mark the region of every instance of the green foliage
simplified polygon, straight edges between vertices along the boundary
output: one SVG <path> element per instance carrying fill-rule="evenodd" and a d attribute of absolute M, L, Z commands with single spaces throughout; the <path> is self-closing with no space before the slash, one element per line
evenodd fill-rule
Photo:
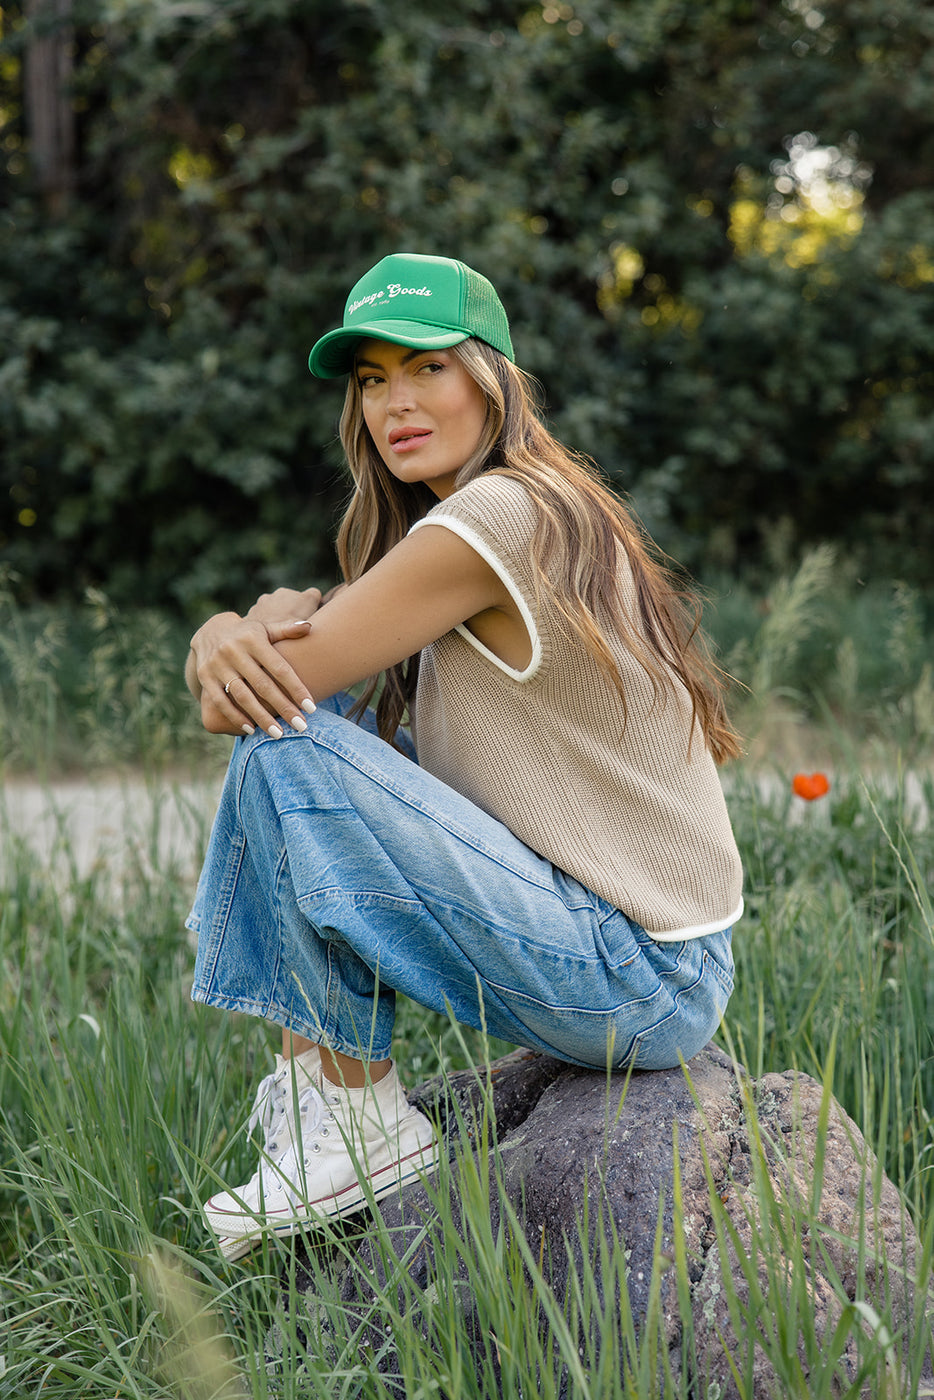
<path fill-rule="evenodd" d="M 912 789 L 901 774 L 869 785 L 858 774 L 834 778 L 829 797 L 810 805 L 792 797 L 788 777 L 781 785 L 747 775 L 730 787 L 729 803 L 746 871 L 748 909 L 736 932 L 737 989 L 728 1012 L 728 1026 L 753 1075 L 781 1063 L 820 1077 L 835 1046 L 834 1092 L 887 1157 L 887 1170 L 903 1184 L 920 1219 L 929 1208 L 934 1180 L 931 1173 L 934 1088 L 934 1061 L 930 1009 L 934 995 L 934 924 L 928 892 L 934 882 L 934 837 L 929 819 L 934 793 L 930 779 Z"/>
<path fill-rule="evenodd" d="M 221 755 L 200 725 L 200 714 L 183 682 L 188 632 L 171 615 L 151 609 L 118 610 L 101 592 L 89 588 L 82 607 L 37 605 L 26 611 L 16 602 L 14 578 L 0 570 L 0 773 L 25 771 L 45 779 L 73 770 L 113 769 L 130 764 L 152 773 Z"/>
<path fill-rule="evenodd" d="M 766 530 L 788 516 L 794 549 L 829 538 L 916 583 L 930 581 L 932 517 L 924 494 L 931 468 L 934 311 L 930 11 L 907 0 L 829 0 L 825 5 L 579 0 L 574 5 L 478 0 L 460 8 L 386 0 L 207 0 L 197 5 L 75 0 L 78 185 L 68 213 L 51 221 L 43 209 L 22 114 L 22 60 L 31 36 L 19 3 L 0 8 L 0 62 L 12 97 L 0 107 L 0 548 L 33 592 L 63 594 L 102 584 L 118 602 L 170 601 L 193 617 L 218 603 L 244 603 L 275 582 L 328 580 L 332 518 L 344 492 L 334 439 L 341 389 L 311 382 L 304 365 L 310 342 L 339 312 L 350 281 L 381 253 L 408 247 L 460 255 L 492 276 L 511 311 L 520 361 L 543 380 L 560 435 L 597 458 L 633 498 L 658 539 L 695 571 L 757 564 Z M 833 213 L 820 212 L 787 139 L 805 131 L 835 156 Z"/>
<path fill-rule="evenodd" d="M 902 582 L 866 584 L 854 576 L 852 561 L 841 561 L 827 545 L 808 552 L 794 573 L 781 573 L 765 594 L 725 578 L 710 591 L 705 623 L 717 645 L 724 669 L 737 680 L 732 709 L 752 752 L 768 730 L 770 713 L 777 708 L 793 727 L 818 722 L 820 738 L 798 737 L 799 747 L 815 742 L 820 749 L 852 762 L 857 749 L 878 764 L 926 765 L 934 742 L 934 678 L 932 674 L 930 601 Z M 769 765 L 777 757 L 764 748 L 759 756 Z"/>

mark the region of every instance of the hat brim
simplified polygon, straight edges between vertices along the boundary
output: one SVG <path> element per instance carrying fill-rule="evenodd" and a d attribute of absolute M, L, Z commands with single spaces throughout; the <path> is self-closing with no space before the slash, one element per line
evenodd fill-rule
<path fill-rule="evenodd" d="M 376 320 L 349 328 L 340 328 L 328 333 L 316 342 L 309 355 L 308 368 L 315 377 L 334 378 L 350 372 L 353 366 L 355 351 L 361 340 L 373 338 L 413 348 L 436 349 L 448 348 L 469 338 L 469 332 L 428 323 L 416 323 L 411 321 Z"/>

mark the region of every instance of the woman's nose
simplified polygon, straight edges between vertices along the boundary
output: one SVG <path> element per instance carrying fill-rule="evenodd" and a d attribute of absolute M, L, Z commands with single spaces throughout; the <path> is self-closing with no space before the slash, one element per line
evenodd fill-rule
<path fill-rule="evenodd" d="M 396 413 L 406 411 L 414 406 L 414 396 L 409 376 L 402 374 L 391 376 L 389 381 L 387 403 L 389 412 Z"/>

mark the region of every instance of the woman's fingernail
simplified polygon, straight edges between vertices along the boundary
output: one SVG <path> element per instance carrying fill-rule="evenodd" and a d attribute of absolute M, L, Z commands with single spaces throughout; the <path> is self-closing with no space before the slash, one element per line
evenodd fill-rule
<path fill-rule="evenodd" d="M 296 715 L 289 721 L 292 728 L 301 733 L 306 731 L 307 725 L 304 719 L 300 716 Z"/>
<path fill-rule="evenodd" d="M 316 710 L 315 702 L 310 698 L 306 698 L 302 703 L 301 708 L 308 714 L 313 714 Z"/>
<path fill-rule="evenodd" d="M 277 724 L 273 724 L 268 727 L 267 733 L 269 737 L 277 740 L 283 738 L 283 731 Z"/>
<path fill-rule="evenodd" d="M 243 733 L 247 736 L 251 736 L 254 732 L 254 727 L 246 723 L 241 726 Z"/>

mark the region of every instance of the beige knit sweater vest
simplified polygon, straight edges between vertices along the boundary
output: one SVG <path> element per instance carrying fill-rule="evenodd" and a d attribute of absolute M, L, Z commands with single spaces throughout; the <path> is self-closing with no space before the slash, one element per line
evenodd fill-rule
<path fill-rule="evenodd" d="M 697 725 L 691 738 L 691 703 L 679 681 L 656 697 L 650 678 L 604 617 L 599 619 L 616 660 L 626 696 L 626 715 L 617 692 L 582 644 L 570 636 L 546 590 L 537 602 L 531 551 L 536 512 L 525 488 L 513 479 L 493 473 L 478 478 L 432 509 L 413 529 L 436 525 L 453 531 L 479 552 L 500 576 L 518 605 L 532 640 L 532 660 L 521 673 L 504 664 L 461 625 L 423 650 L 415 709 L 416 742 L 420 764 L 503 823 L 528 846 L 626 914 L 658 940 L 686 939 L 729 927 L 742 913 L 741 866 L 716 769 Z M 628 562 L 624 562 L 623 597 L 633 593 Z"/>

